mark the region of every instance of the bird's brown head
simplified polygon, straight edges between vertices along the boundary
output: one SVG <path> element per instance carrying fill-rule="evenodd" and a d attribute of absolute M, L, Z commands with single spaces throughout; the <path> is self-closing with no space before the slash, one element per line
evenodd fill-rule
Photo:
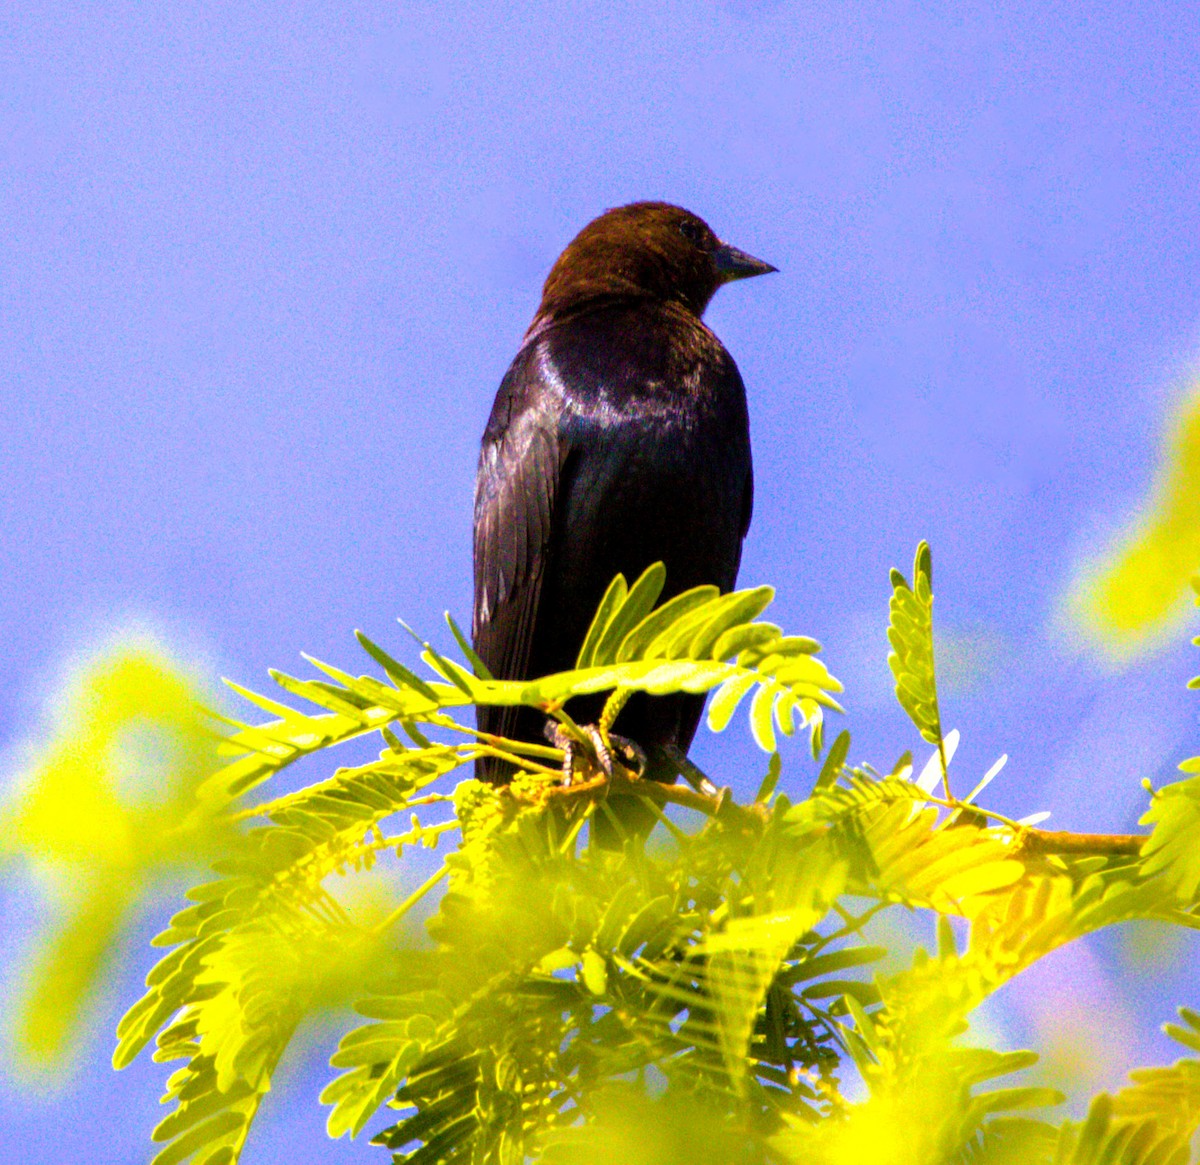
<path fill-rule="evenodd" d="M 700 317 L 716 290 L 726 282 L 775 271 L 775 267 L 722 242 L 701 218 L 680 207 L 660 202 L 641 202 L 609 210 L 582 229 L 557 260 L 546 281 L 537 318 L 560 317 L 599 302 L 623 299 L 653 299 L 678 302 Z"/>

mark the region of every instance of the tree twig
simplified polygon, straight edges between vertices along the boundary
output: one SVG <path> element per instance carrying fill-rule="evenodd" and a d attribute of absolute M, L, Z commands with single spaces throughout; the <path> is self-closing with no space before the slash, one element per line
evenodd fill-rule
<path fill-rule="evenodd" d="M 762 824 L 770 814 L 766 806 L 745 806 L 734 801 L 727 787 L 712 796 L 683 785 L 667 784 L 626 775 L 618 768 L 611 779 L 601 775 L 570 785 L 556 785 L 540 790 L 536 796 L 509 793 L 522 800 L 566 806 L 600 800 L 610 796 L 644 796 L 660 804 L 677 804 L 713 818 L 719 817 L 745 824 Z M 1014 856 L 1137 856 L 1148 835 L 1079 833 L 1020 827 Z"/>
<path fill-rule="evenodd" d="M 1029 828 L 1022 831 L 1018 844 L 1018 855 L 1101 856 L 1137 856 L 1148 835 L 1134 834 L 1107 834 L 1075 833 L 1068 831 L 1049 831 Z"/>
<path fill-rule="evenodd" d="M 618 769 L 611 778 L 599 776 L 570 785 L 552 786 L 539 791 L 536 797 L 521 797 L 532 801 L 569 805 L 599 800 L 612 796 L 642 796 L 661 804 L 671 803 L 695 810 L 705 815 L 761 824 L 766 818 L 765 807 L 747 807 L 734 802 L 728 789 L 722 789 L 714 796 L 707 795 L 684 785 L 674 785 L 625 775 Z"/>

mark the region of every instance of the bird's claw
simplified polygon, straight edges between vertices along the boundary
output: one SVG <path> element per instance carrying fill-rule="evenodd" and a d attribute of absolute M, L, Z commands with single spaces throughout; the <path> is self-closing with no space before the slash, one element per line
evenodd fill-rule
<path fill-rule="evenodd" d="M 622 766 L 639 778 L 644 774 L 648 763 L 647 754 L 637 742 L 629 738 L 615 734 L 609 733 L 607 737 L 609 744 L 609 767 L 606 771 L 611 779 L 611 764 L 614 754 Z"/>
<path fill-rule="evenodd" d="M 597 724 L 583 726 L 582 730 L 591 744 L 596 764 L 607 779 L 612 780 L 614 773 L 614 759 L 639 777 L 644 773 L 647 763 L 646 752 L 634 741 L 615 734 L 605 734 Z M 564 781 L 569 784 L 573 780 L 575 764 L 580 742 L 560 723 L 548 719 L 544 729 L 544 735 L 549 742 L 563 751 L 564 756 L 562 768 Z"/>
<path fill-rule="evenodd" d="M 550 744 L 563 751 L 562 772 L 564 783 L 570 785 L 573 779 L 576 753 L 576 741 L 563 725 L 552 719 L 548 719 L 544 725 L 543 734 Z"/>
<path fill-rule="evenodd" d="M 598 765 L 607 778 L 611 780 L 613 773 L 613 760 L 612 749 L 598 725 L 584 725 L 583 730 L 591 742 Z"/>

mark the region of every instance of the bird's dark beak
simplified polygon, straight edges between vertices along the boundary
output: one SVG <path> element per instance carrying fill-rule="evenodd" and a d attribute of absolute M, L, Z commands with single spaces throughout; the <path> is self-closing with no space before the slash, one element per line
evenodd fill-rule
<path fill-rule="evenodd" d="M 731 245 L 722 242 L 713 253 L 714 266 L 722 283 L 724 283 L 778 271 L 776 267 L 752 256 Z"/>

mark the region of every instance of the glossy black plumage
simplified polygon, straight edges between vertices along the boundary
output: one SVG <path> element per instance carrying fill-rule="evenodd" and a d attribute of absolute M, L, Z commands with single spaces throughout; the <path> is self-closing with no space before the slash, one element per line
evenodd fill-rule
<path fill-rule="evenodd" d="M 668 568 L 664 598 L 701 583 L 733 588 L 752 507 L 752 474 L 745 392 L 736 364 L 699 316 L 721 283 L 774 269 L 720 242 L 700 219 L 677 207 L 645 202 L 611 211 L 587 226 L 560 257 L 547 280 L 541 306 L 496 396 L 483 439 L 475 495 L 474 578 L 474 638 L 476 651 L 497 678 L 523 678 L 571 668 L 604 589 L 618 571 L 631 581 L 657 559 Z M 673 742 L 687 752 L 703 706 L 702 697 L 638 697 L 620 714 L 615 731 L 634 739 L 654 757 L 656 746 Z M 544 717 L 529 710 L 482 708 L 478 717 L 482 731 L 541 741 Z M 505 780 L 505 767 L 490 761 L 479 766 L 483 779 Z M 596 718 L 602 700 L 570 711 L 584 722 Z"/>

